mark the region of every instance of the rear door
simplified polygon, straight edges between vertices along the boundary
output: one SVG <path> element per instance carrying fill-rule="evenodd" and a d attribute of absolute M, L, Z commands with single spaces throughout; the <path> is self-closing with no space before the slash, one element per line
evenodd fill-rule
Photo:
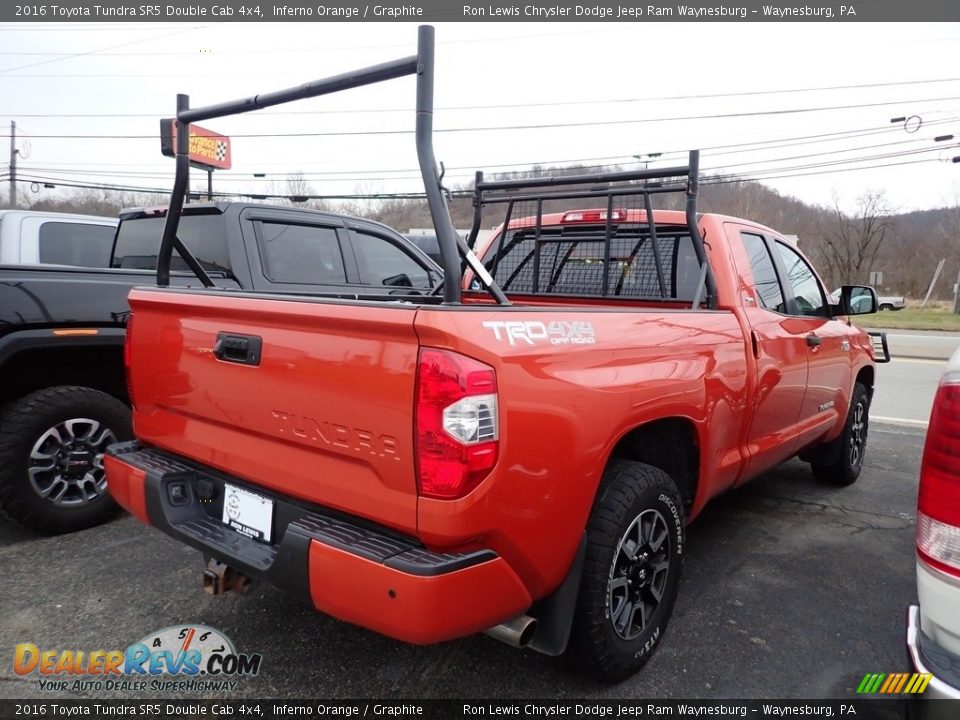
<path fill-rule="evenodd" d="M 748 410 L 750 426 L 747 435 L 747 448 L 750 458 L 742 479 L 754 477 L 798 452 L 798 421 L 808 379 L 808 353 L 802 321 L 790 315 L 788 292 L 766 238 L 754 228 L 726 222 L 725 227 L 737 270 L 740 300 L 751 329 L 751 348 L 756 364 L 755 390 L 752 405 Z"/>

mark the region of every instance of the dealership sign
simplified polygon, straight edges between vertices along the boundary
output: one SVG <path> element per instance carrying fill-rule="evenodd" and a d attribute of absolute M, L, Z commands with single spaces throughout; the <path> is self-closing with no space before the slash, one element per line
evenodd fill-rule
<path fill-rule="evenodd" d="M 193 124 L 189 125 L 189 159 L 192 164 L 208 169 L 230 169 L 232 163 L 230 138 L 199 126 Z M 176 140 L 176 122 L 172 119 L 161 119 L 161 150 L 163 154 L 171 157 L 175 156 Z"/>

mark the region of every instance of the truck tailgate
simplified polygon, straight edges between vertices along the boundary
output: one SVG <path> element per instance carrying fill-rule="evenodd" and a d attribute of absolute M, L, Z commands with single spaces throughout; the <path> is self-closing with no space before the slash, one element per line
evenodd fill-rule
<path fill-rule="evenodd" d="M 412 421 L 418 342 L 413 326 L 416 308 L 397 304 L 350 304 L 334 301 L 138 288 L 128 297 L 133 313 L 128 345 L 136 434 L 142 442 L 223 471 L 262 488 L 372 519 L 408 533 L 416 533 L 416 495 Z"/>

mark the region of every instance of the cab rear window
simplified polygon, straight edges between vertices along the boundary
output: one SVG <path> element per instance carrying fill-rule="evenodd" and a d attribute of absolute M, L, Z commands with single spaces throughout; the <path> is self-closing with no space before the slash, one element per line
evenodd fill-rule
<path fill-rule="evenodd" d="M 535 227 L 510 231 L 502 242 L 495 242 L 485 257 L 485 264 L 506 293 L 599 297 L 662 298 L 652 239 L 646 226 L 619 225 L 613 229 L 607 258 L 604 227 L 543 227 L 538 237 Z M 700 275 L 700 268 L 690 236 L 685 229 L 664 228 L 657 231 L 657 240 L 667 299 L 691 300 L 695 294 Z"/>
<path fill-rule="evenodd" d="M 217 271 L 229 273 L 231 269 L 227 245 L 225 222 L 220 214 L 204 215 L 185 215 L 180 218 L 177 234 L 206 271 Z M 119 268 L 155 270 L 157 262 L 157 256 L 164 229 L 165 217 L 154 217 L 132 218 L 121 222 L 118 231 L 112 266 Z M 171 262 L 171 269 L 175 271 L 190 271 L 185 262 L 175 250 Z"/>

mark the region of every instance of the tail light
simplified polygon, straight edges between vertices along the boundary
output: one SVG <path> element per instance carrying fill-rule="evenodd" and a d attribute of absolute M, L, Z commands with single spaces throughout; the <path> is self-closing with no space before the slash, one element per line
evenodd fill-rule
<path fill-rule="evenodd" d="M 497 461 L 499 443 L 497 382 L 494 369 L 486 364 L 454 352 L 424 347 L 419 353 L 416 393 L 416 450 L 418 489 L 421 496 L 448 499 L 462 497 L 475 487 L 490 473 Z"/>
<path fill-rule="evenodd" d="M 960 578 L 960 372 L 948 372 L 941 382 L 936 395 L 926 439 L 920 476 L 917 528 L 917 547 L 919 555 L 931 566 Z"/>
<path fill-rule="evenodd" d="M 132 311 L 128 316 L 126 324 L 124 347 L 124 367 L 126 386 L 129 401 L 132 407 L 134 403 L 131 370 L 131 350 L 133 323 L 134 317 Z"/>

